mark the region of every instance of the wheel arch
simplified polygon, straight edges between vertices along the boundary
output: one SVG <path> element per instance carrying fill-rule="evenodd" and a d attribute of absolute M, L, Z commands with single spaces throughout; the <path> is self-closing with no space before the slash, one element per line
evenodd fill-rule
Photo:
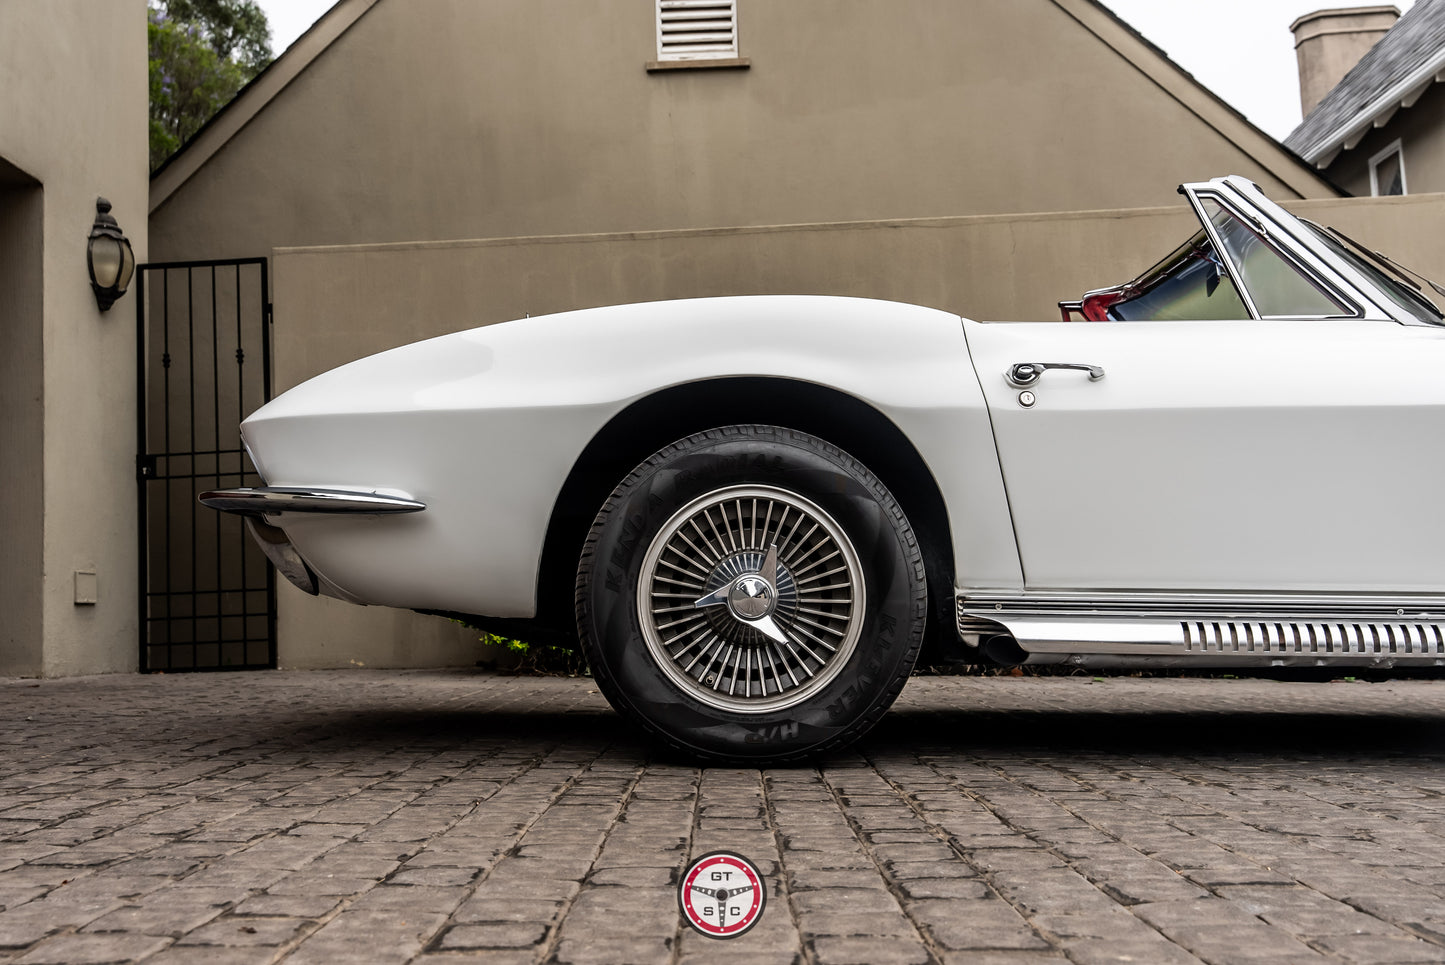
<path fill-rule="evenodd" d="M 937 483 L 918 450 L 889 418 L 871 405 L 842 391 L 813 383 L 774 377 L 729 377 L 687 383 L 664 389 L 635 401 L 601 428 L 579 456 L 560 491 L 548 528 L 539 568 L 537 622 L 559 634 L 572 635 L 574 623 L 574 585 L 577 563 L 591 523 L 608 496 L 628 472 L 663 447 L 695 432 L 730 424 L 768 424 L 809 433 L 838 446 L 868 466 L 894 494 L 917 535 L 924 556 L 929 587 L 929 619 L 923 661 L 940 648 L 952 648 L 958 641 L 953 629 L 954 555 L 946 506 Z"/>

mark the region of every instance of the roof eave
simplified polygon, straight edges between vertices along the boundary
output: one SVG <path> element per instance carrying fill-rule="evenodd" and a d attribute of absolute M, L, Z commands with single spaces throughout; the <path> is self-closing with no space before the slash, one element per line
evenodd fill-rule
<path fill-rule="evenodd" d="M 1435 56 L 1388 88 L 1353 116 L 1349 122 L 1339 125 L 1296 149 L 1298 155 L 1317 168 L 1324 169 L 1343 151 L 1352 149 L 1374 128 L 1384 126 L 1399 108 L 1412 106 L 1425 91 L 1436 82 L 1445 81 L 1445 47 Z"/>
<path fill-rule="evenodd" d="M 339 0 L 327 12 L 220 111 L 177 152 L 152 174 L 150 184 L 149 212 L 153 213 L 338 38 L 380 0 Z"/>

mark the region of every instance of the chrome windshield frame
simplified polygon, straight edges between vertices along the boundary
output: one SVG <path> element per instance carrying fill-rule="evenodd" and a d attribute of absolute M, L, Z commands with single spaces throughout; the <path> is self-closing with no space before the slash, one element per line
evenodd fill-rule
<path fill-rule="evenodd" d="M 1381 308 L 1372 285 L 1367 292 L 1336 268 L 1339 258 L 1320 248 L 1314 238 L 1303 230 L 1297 218 L 1268 201 L 1256 185 L 1236 175 L 1207 182 L 1185 184 L 1180 187 L 1236 286 L 1252 319 L 1346 320 L 1359 319 L 1398 320 L 1392 313 Z M 1259 309 L 1255 294 L 1244 281 L 1234 257 L 1205 208 L 1206 201 L 1216 204 L 1260 236 L 1264 243 L 1330 298 L 1345 307 L 1345 312 L 1330 315 L 1310 314 L 1264 315 Z M 1268 204 L 1270 211 L 1257 202 Z"/>
<path fill-rule="evenodd" d="M 1271 243 L 1278 249 L 1285 252 L 1315 280 L 1359 309 L 1360 314 L 1353 317 L 1364 320 L 1386 320 L 1406 325 L 1436 327 L 1440 326 L 1402 311 L 1367 277 L 1324 245 L 1300 219 L 1266 197 L 1256 184 L 1244 177 L 1233 175 L 1208 181 L 1183 184 L 1179 190 L 1187 196 L 1192 208 L 1214 238 L 1212 226 L 1204 215 L 1197 196 L 1203 194 L 1224 202 L 1234 213 L 1246 216 L 1246 221 L 1264 225 Z M 1269 316 L 1275 318 L 1296 316 Z"/>

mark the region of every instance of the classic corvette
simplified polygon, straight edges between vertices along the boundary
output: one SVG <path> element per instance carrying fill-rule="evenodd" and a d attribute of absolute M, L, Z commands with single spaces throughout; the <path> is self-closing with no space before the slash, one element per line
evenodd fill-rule
<path fill-rule="evenodd" d="M 242 515 L 280 572 L 301 589 L 350 601 L 467 616 L 519 639 L 575 639 L 612 706 L 666 742 L 706 759 L 785 760 L 847 744 L 876 722 L 898 694 L 924 646 L 974 661 L 1092 666 L 1440 665 L 1445 659 L 1445 515 L 1423 490 L 1445 475 L 1443 316 L 1404 270 L 1333 231 L 1293 217 L 1240 177 L 1183 185 L 1200 228 L 1175 251 L 1130 282 L 1062 303 L 1063 321 L 983 323 L 929 308 L 833 296 L 737 296 L 599 308 L 477 328 L 413 344 L 345 365 L 288 391 L 247 418 L 242 433 L 265 487 L 205 493 L 205 504 Z"/>

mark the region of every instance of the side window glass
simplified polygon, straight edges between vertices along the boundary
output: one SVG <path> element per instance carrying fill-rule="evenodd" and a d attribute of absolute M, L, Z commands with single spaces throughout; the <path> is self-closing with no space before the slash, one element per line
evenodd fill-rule
<path fill-rule="evenodd" d="M 1138 294 L 1115 303 L 1107 309 L 1110 319 L 1130 321 L 1167 321 L 1247 319 L 1251 317 L 1230 277 L 1207 240 L 1203 240 L 1152 284 Z"/>
<path fill-rule="evenodd" d="M 1317 286 L 1311 279 L 1269 245 L 1260 234 L 1217 202 L 1207 197 L 1200 197 L 1201 206 L 1215 229 L 1224 250 L 1261 317 L 1334 316 L 1351 314 L 1344 306 Z"/>

